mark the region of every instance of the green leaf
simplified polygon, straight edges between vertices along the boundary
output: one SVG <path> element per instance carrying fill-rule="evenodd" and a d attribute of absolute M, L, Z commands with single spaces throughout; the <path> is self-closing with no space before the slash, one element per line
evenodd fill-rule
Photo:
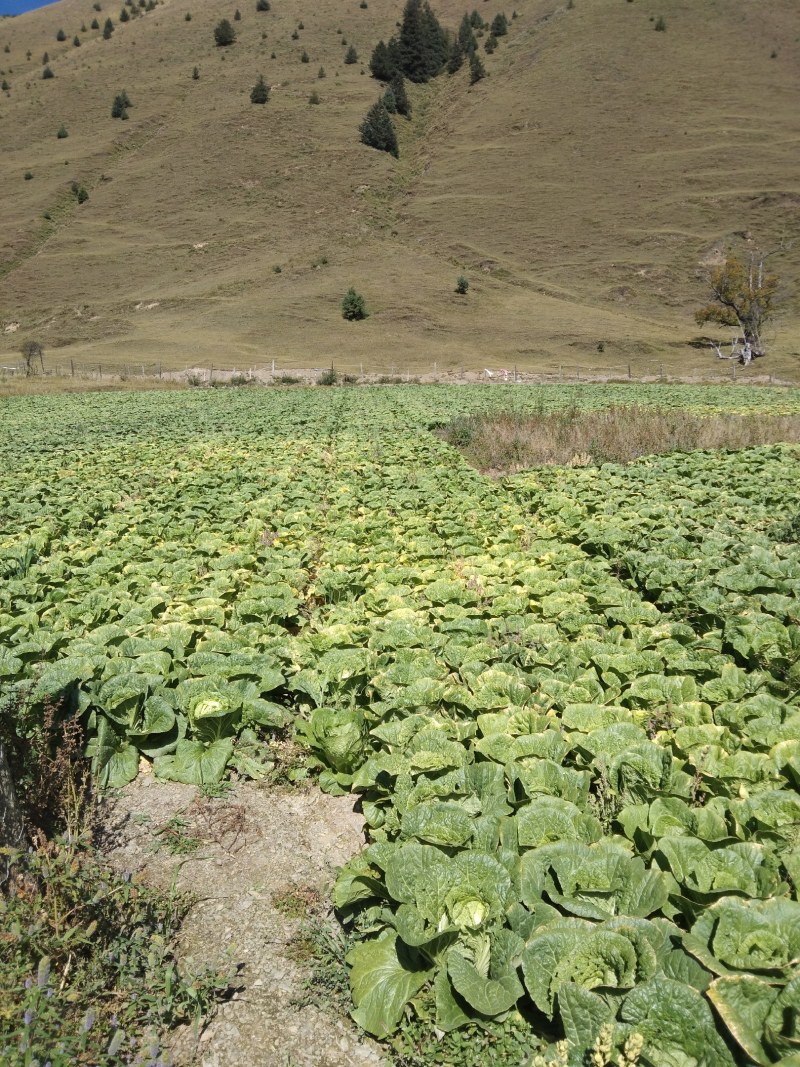
<path fill-rule="evenodd" d="M 393 932 L 378 940 L 365 941 L 355 946 L 347 955 L 346 961 L 351 968 L 350 981 L 355 1009 L 352 1013 L 354 1019 L 364 1030 L 377 1038 L 384 1038 L 396 1029 L 402 1018 L 405 1006 L 433 975 L 433 968 L 417 953 L 405 946 Z"/>
<path fill-rule="evenodd" d="M 123 733 L 117 731 L 109 720 L 105 716 L 99 715 L 97 723 L 97 735 L 95 765 L 95 771 L 99 776 L 101 788 L 120 788 L 132 781 L 137 776 L 139 767 L 139 755 L 135 747 L 127 741 Z"/>
<path fill-rule="evenodd" d="M 466 959 L 456 949 L 452 949 L 447 955 L 447 972 L 457 993 L 463 997 L 476 1011 L 486 1016 L 496 1016 L 510 1009 L 524 992 L 522 985 L 514 974 L 505 975 L 497 979 L 483 977 L 472 963 Z"/>
<path fill-rule="evenodd" d="M 767 1067 L 772 1061 L 762 1043 L 764 1026 L 771 1007 L 779 991 L 764 980 L 753 975 L 738 975 L 714 979 L 708 990 L 708 996 L 727 1029 L 745 1053 L 761 1067 Z"/>
<path fill-rule="evenodd" d="M 582 1050 L 592 1048 L 602 1027 L 613 1021 L 614 1011 L 602 997 L 570 981 L 560 987 L 557 998 L 557 1007 L 566 1038 L 576 1049 Z"/>
<path fill-rule="evenodd" d="M 647 1060 L 662 1067 L 733 1067 L 734 1061 L 724 1041 L 718 1032 L 711 1012 L 704 998 L 692 988 L 662 977 L 656 977 L 633 990 L 625 999 L 620 1012 L 621 1018 L 644 1037 Z"/>
<path fill-rule="evenodd" d="M 178 742 L 174 756 L 161 757 L 154 762 L 154 773 L 159 777 L 179 782 L 201 786 L 216 783 L 222 780 L 228 763 L 233 753 L 233 741 L 229 738 L 221 738 L 208 744 L 195 740 L 184 739 Z"/>

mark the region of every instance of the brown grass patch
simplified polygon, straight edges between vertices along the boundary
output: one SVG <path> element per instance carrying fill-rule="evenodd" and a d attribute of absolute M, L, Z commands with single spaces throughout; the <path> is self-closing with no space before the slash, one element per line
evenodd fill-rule
<path fill-rule="evenodd" d="M 660 410 L 644 407 L 619 406 L 592 412 L 571 409 L 555 413 L 522 415 L 511 412 L 461 418 L 442 430 L 441 435 L 447 442 L 461 449 L 469 462 L 482 471 L 495 474 L 515 473 L 525 469 L 551 465 L 574 466 L 607 463 L 627 463 L 641 456 L 673 452 L 718 449 L 737 449 L 784 442 L 800 443 L 800 416 L 723 415 L 711 417 L 701 417 L 685 411 Z"/>

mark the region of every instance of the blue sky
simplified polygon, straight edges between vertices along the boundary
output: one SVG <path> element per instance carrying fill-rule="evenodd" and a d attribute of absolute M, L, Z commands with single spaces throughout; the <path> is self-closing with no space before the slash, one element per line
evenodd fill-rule
<path fill-rule="evenodd" d="M 14 15 L 23 13 L 30 10 L 44 6 L 49 3 L 53 3 L 55 0 L 0 0 L 0 16 L 5 15 Z"/>

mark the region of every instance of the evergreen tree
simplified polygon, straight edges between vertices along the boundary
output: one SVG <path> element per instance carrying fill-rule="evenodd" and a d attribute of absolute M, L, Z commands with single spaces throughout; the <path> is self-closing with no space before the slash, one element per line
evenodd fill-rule
<path fill-rule="evenodd" d="M 64 139 L 68 137 L 68 132 L 62 122 L 62 124 L 56 134 L 58 139 Z"/>
<path fill-rule="evenodd" d="M 426 0 L 407 0 L 403 16 L 399 39 L 400 69 L 413 82 L 426 82 L 436 75 L 445 65 L 449 51 L 449 44 L 446 33 L 439 23 Z"/>
<path fill-rule="evenodd" d="M 465 12 L 459 27 L 457 39 L 464 56 L 471 54 L 477 48 L 477 42 L 474 33 L 472 24 L 470 20 L 470 16 Z"/>
<path fill-rule="evenodd" d="M 81 43 L 80 39 L 78 35 L 74 35 L 76 36 L 73 39 L 73 46 L 76 47 L 80 47 Z"/>
<path fill-rule="evenodd" d="M 384 41 L 380 40 L 373 50 L 369 65 L 371 75 L 378 80 L 387 82 L 390 81 L 397 68 L 392 62 L 389 49 Z"/>
<path fill-rule="evenodd" d="M 103 37 L 105 40 L 109 40 L 114 31 L 114 26 L 112 21 L 110 17 L 106 19 L 103 30 Z"/>
<path fill-rule="evenodd" d="M 491 34 L 496 37 L 500 37 L 506 35 L 508 32 L 508 23 L 506 17 L 503 13 L 498 13 L 493 20 L 491 26 Z"/>
<path fill-rule="evenodd" d="M 476 8 L 474 9 L 469 17 L 471 26 L 475 29 L 480 29 L 483 25 L 483 20 Z"/>
<path fill-rule="evenodd" d="M 125 120 L 128 119 L 127 106 L 127 94 L 122 93 L 115 96 L 112 106 L 111 113 L 111 117 Z"/>
<path fill-rule="evenodd" d="M 264 80 L 263 76 L 260 75 L 250 94 L 250 99 L 253 104 L 264 104 L 268 101 L 269 95 L 269 90 Z"/>
<path fill-rule="evenodd" d="M 91 24 L 90 23 L 90 28 L 94 30 L 98 30 L 100 28 L 99 25 L 97 18 L 93 18 Z"/>
<path fill-rule="evenodd" d="M 369 110 L 360 127 L 361 142 L 366 145 L 391 154 L 396 158 L 398 157 L 398 145 L 395 131 L 390 116 L 380 99 Z"/>
<path fill-rule="evenodd" d="M 237 8 L 234 14 L 234 20 L 237 21 L 241 21 L 241 14 L 238 8 Z"/>
<path fill-rule="evenodd" d="M 396 99 L 391 86 L 388 86 L 385 91 L 381 99 L 384 106 L 389 114 L 395 114 L 397 111 Z"/>
<path fill-rule="evenodd" d="M 269 0 L 256 0 L 256 12 L 266 12 L 270 10 L 270 5 Z"/>
<path fill-rule="evenodd" d="M 486 39 L 484 46 L 485 50 L 487 54 L 492 54 L 496 49 L 498 41 L 496 37 L 491 33 Z"/>
<path fill-rule="evenodd" d="M 403 75 L 398 70 L 392 78 L 389 87 L 394 95 L 397 113 L 409 118 L 412 112 L 411 104 L 408 98 Z"/>
<path fill-rule="evenodd" d="M 214 36 L 215 42 L 218 47 L 226 47 L 232 45 L 236 38 L 235 32 L 229 20 L 223 18 L 216 26 L 214 30 Z"/>
<path fill-rule="evenodd" d="M 200 76 L 199 68 L 195 65 L 192 72 L 192 80 L 199 80 Z"/>
<path fill-rule="evenodd" d="M 6 91 L 6 92 L 10 90 L 10 85 L 6 79 L 4 79 L 0 88 L 2 91 Z"/>
<path fill-rule="evenodd" d="M 62 27 L 56 34 L 56 41 L 62 42 L 66 40 L 66 34 Z"/>
<path fill-rule="evenodd" d="M 352 65 L 358 62 L 358 56 L 356 48 L 351 44 L 348 48 L 344 60 L 345 64 Z"/>
<path fill-rule="evenodd" d="M 367 315 L 365 300 L 362 294 L 358 293 L 355 289 L 350 287 L 341 302 L 342 315 L 346 320 L 353 321 L 363 320 Z M 332 367 L 329 373 L 333 380 L 321 384 L 335 384 L 336 377 Z"/>
<path fill-rule="evenodd" d="M 42 79 L 46 80 L 54 78 L 54 73 L 48 64 L 43 70 L 42 73 Z"/>
<path fill-rule="evenodd" d="M 457 36 L 453 42 L 448 60 L 447 69 L 448 74 L 452 75 L 458 71 L 462 67 L 464 60 L 464 52 L 460 40 Z"/>
<path fill-rule="evenodd" d="M 485 69 L 479 56 L 477 51 L 471 54 L 469 63 L 470 75 L 470 85 L 475 84 L 485 76 Z"/>
<path fill-rule="evenodd" d="M 130 21 L 130 16 L 127 10 L 124 6 L 120 11 L 119 21 L 123 23 Z"/>
<path fill-rule="evenodd" d="M 42 58 L 42 64 L 45 65 L 49 63 L 49 52 L 45 51 Z"/>

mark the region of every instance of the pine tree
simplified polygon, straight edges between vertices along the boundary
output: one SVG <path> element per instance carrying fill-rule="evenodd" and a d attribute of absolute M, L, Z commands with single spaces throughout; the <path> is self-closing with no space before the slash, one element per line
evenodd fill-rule
<path fill-rule="evenodd" d="M 216 26 L 214 30 L 214 36 L 215 42 L 218 47 L 226 47 L 231 45 L 235 42 L 236 36 L 235 32 L 229 20 L 223 18 Z"/>
<path fill-rule="evenodd" d="M 390 82 L 390 87 L 395 99 L 397 113 L 409 119 L 412 112 L 411 104 L 408 98 L 403 75 L 398 71 L 392 78 Z"/>
<path fill-rule="evenodd" d="M 413 82 L 426 82 L 436 75 L 445 65 L 449 51 L 449 44 L 446 33 L 439 23 L 426 0 L 407 0 L 403 16 L 399 39 L 399 49 L 400 69 Z"/>
<path fill-rule="evenodd" d="M 373 50 L 369 65 L 371 76 L 380 81 L 390 81 L 396 69 L 391 60 L 389 49 L 384 41 L 380 40 Z"/>
<path fill-rule="evenodd" d="M 125 23 L 130 20 L 130 16 L 127 10 L 124 6 L 120 11 L 119 22 Z"/>
<path fill-rule="evenodd" d="M 508 32 L 508 23 L 506 17 L 503 13 L 498 13 L 495 17 L 492 22 L 490 31 L 493 36 L 498 37 L 505 36 Z"/>
<path fill-rule="evenodd" d="M 78 35 L 75 35 L 73 39 L 73 46 L 76 47 L 80 47 L 81 43 L 80 39 Z"/>
<path fill-rule="evenodd" d="M 469 15 L 465 12 L 459 27 L 457 38 L 464 56 L 469 55 L 476 49 L 477 43 Z"/>
<path fill-rule="evenodd" d="M 115 96 L 112 106 L 111 113 L 111 118 L 118 118 L 124 120 L 128 120 L 127 105 L 127 94 L 122 93 Z"/>
<path fill-rule="evenodd" d="M 56 41 L 62 42 L 66 40 L 66 34 L 62 27 L 56 34 Z"/>
<path fill-rule="evenodd" d="M 479 56 L 477 51 L 471 54 L 469 63 L 470 75 L 470 85 L 474 84 L 485 77 L 485 69 Z"/>
<path fill-rule="evenodd" d="M 356 48 L 351 44 L 347 49 L 344 60 L 345 64 L 350 65 L 356 64 L 358 61 L 358 56 Z"/>
<path fill-rule="evenodd" d="M 364 297 L 351 286 L 341 301 L 342 317 L 349 321 L 357 321 L 362 320 L 367 317 L 367 311 Z M 322 383 L 325 384 L 335 384 L 336 379 L 334 376 L 333 368 L 331 368 L 331 376 L 334 381 Z"/>
<path fill-rule="evenodd" d="M 457 72 L 462 67 L 464 60 L 464 52 L 460 40 L 457 36 L 452 45 L 446 71 L 451 75 Z"/>
<path fill-rule="evenodd" d="M 381 99 L 384 106 L 389 114 L 395 114 L 397 111 L 396 99 L 391 86 L 388 86 L 385 91 Z"/>
<path fill-rule="evenodd" d="M 42 79 L 46 80 L 54 78 L 54 73 L 48 64 L 43 70 L 41 75 Z"/>
<path fill-rule="evenodd" d="M 379 100 L 369 110 L 360 128 L 361 142 L 366 145 L 391 154 L 396 158 L 398 157 L 398 145 L 395 131 L 390 116 L 383 103 Z"/>
<path fill-rule="evenodd" d="M 250 99 L 253 104 L 264 104 L 268 101 L 269 95 L 269 90 L 262 75 L 260 75 L 250 94 Z"/>
<path fill-rule="evenodd" d="M 97 18 L 93 18 L 91 23 L 90 24 L 90 28 L 94 30 L 98 30 L 100 28 L 99 25 Z"/>
<path fill-rule="evenodd" d="M 49 54 L 46 50 L 42 57 L 42 64 L 45 65 L 49 63 Z"/>
<path fill-rule="evenodd" d="M 103 30 L 103 38 L 106 40 L 110 39 L 114 31 L 114 25 L 110 17 L 106 19 Z"/>
<path fill-rule="evenodd" d="M 256 12 L 266 12 L 270 10 L 270 5 L 269 0 L 256 0 Z"/>

